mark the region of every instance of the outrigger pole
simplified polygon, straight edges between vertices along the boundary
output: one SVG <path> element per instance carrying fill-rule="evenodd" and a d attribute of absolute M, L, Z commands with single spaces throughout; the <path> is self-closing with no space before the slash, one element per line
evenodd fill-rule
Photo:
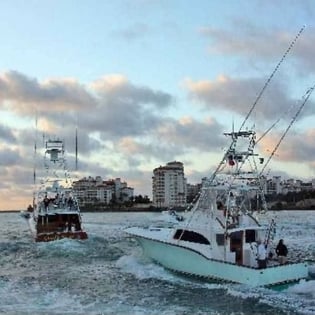
<path fill-rule="evenodd" d="M 304 24 L 303 26 L 299 31 L 285 52 L 280 60 L 267 80 L 264 85 L 253 104 L 242 123 L 239 132 L 241 131 L 251 114 L 268 86 L 276 73 L 287 56 L 301 35 L 304 30 L 306 26 Z M 226 157 L 225 154 L 217 167 L 211 178 L 209 184 L 211 184 L 216 176 L 216 175 L 220 169 L 220 167 L 224 164 Z M 232 136 L 232 141 L 228 150 L 226 151 L 228 152 L 230 151 L 235 143 L 236 139 Z"/>
<path fill-rule="evenodd" d="M 265 83 L 262 89 L 258 95 L 256 99 L 251 108 L 247 114 L 240 128 L 240 132 L 244 126 L 249 117 L 256 106 L 258 102 L 263 94 L 265 90 L 271 81 L 273 77 L 286 57 L 295 44 L 298 39 L 304 30 L 305 29 L 305 25 L 303 25 L 303 26 L 295 37 L 286 51 L 278 63 L 268 79 Z"/>

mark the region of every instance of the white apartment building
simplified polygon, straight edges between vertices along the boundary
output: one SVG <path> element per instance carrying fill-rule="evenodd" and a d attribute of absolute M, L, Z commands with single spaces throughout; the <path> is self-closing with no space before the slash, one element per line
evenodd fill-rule
<path fill-rule="evenodd" d="M 128 187 L 126 182 L 121 182 L 120 177 L 113 180 L 102 181 L 104 180 L 100 176 L 96 176 L 95 178 L 91 177 L 81 179 L 73 183 L 74 191 L 78 199 L 81 206 L 98 203 L 109 204 L 114 198 L 116 202 L 122 202 L 130 200 L 133 196 L 134 188 Z"/>
<path fill-rule="evenodd" d="M 108 185 L 98 185 L 96 188 L 96 197 L 97 201 L 105 204 L 109 204 L 112 199 L 113 193 L 112 188 L 107 186 Z"/>
<path fill-rule="evenodd" d="M 183 163 L 175 161 L 167 163 L 165 166 L 161 166 L 153 170 L 152 185 L 153 205 L 157 207 L 186 207 L 187 185 L 187 181 L 184 175 L 184 168 Z"/>
<path fill-rule="evenodd" d="M 265 181 L 265 185 L 263 186 L 264 190 L 264 193 L 269 194 L 280 194 L 282 191 L 282 187 L 281 176 L 273 176 L 272 179 L 269 179 Z"/>

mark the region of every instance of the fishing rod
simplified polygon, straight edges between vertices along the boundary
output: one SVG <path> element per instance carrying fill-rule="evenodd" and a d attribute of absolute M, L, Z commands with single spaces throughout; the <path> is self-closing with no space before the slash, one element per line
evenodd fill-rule
<path fill-rule="evenodd" d="M 292 118 L 290 123 L 283 134 L 279 140 L 277 144 L 273 150 L 267 161 L 263 167 L 259 175 L 259 177 L 261 176 L 265 169 L 278 149 L 281 143 L 296 120 L 313 92 L 315 88 L 315 85 L 314 85 L 309 89 L 308 89 L 304 96 L 303 95 L 304 100 L 301 105 L 298 109 L 296 113 Z"/>

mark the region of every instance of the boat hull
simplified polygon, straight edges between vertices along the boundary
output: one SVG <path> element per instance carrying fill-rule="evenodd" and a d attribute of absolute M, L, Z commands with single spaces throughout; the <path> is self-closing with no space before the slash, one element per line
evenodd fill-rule
<path fill-rule="evenodd" d="M 59 232 L 45 233 L 37 234 L 35 238 L 35 241 L 38 242 L 47 242 L 54 241 L 66 238 L 71 239 L 73 239 L 84 240 L 88 238 L 87 233 L 83 231 L 78 231 L 80 232 Z"/>
<path fill-rule="evenodd" d="M 263 269 L 257 269 L 208 258 L 204 255 L 190 248 L 156 240 L 133 234 L 143 249 L 145 254 L 155 261 L 168 269 L 178 272 L 195 276 L 214 279 L 223 281 L 239 283 L 255 286 L 270 286 L 290 282 L 294 282 L 308 277 L 308 263 L 298 263 L 274 266 Z"/>
<path fill-rule="evenodd" d="M 84 240 L 89 238 L 87 234 L 84 230 L 74 231 L 50 231 L 38 233 L 36 225 L 36 221 L 33 214 L 31 213 L 25 212 L 21 212 L 21 216 L 28 222 L 28 224 L 30 231 L 36 242 L 47 242 L 59 240 L 67 238 L 70 239 Z"/>

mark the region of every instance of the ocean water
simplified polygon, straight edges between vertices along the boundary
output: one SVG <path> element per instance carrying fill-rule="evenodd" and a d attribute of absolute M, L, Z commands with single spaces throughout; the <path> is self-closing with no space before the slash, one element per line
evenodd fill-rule
<path fill-rule="evenodd" d="M 14 315 L 27 314 L 83 314 L 99 315 L 103 314 L 160 315 L 186 315 L 190 314 L 207 315 L 231 314 L 235 315 L 260 314 L 315 314 L 315 280 L 303 281 L 280 291 L 264 288 L 253 288 L 243 285 L 206 282 L 181 276 L 156 265 L 142 255 L 142 251 L 135 240 L 126 235 L 123 230 L 126 226 L 146 225 L 159 220 L 161 216 L 157 213 L 83 213 L 83 224 L 89 235 L 89 239 L 85 241 L 63 240 L 47 243 L 37 243 L 33 242 L 26 223 L 17 213 L 0 213 L 0 314 Z M 315 261 L 315 211 L 280 211 L 277 215 L 279 237 L 284 238 L 290 252 L 295 251 L 302 257 Z"/>

